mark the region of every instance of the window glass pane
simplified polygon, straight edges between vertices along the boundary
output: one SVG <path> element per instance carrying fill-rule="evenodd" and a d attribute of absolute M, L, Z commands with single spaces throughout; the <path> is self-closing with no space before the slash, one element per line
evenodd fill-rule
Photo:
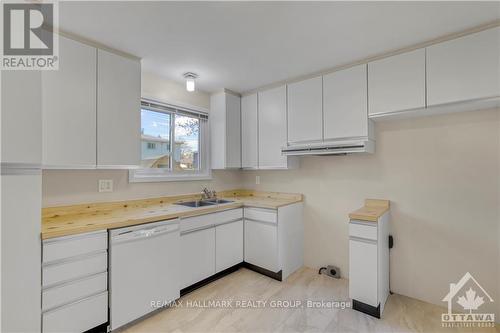
<path fill-rule="evenodd" d="M 142 154 L 141 163 L 142 167 L 149 168 L 170 168 L 170 123 L 171 115 L 166 113 L 157 112 L 145 109 L 141 109 L 141 148 Z"/>
<path fill-rule="evenodd" d="M 175 133 L 173 161 L 174 165 L 174 170 L 199 170 L 199 144 L 200 126 L 199 119 L 186 116 L 175 115 Z"/>

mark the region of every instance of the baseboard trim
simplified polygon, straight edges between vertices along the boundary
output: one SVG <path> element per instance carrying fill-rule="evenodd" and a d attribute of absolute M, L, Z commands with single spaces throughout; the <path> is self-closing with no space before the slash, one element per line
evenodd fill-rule
<path fill-rule="evenodd" d="M 251 264 L 247 262 L 243 262 L 243 267 L 247 268 L 254 271 L 272 278 L 279 281 L 282 281 L 282 269 L 278 272 L 273 272 L 264 268 Z"/>
<path fill-rule="evenodd" d="M 367 304 L 353 299 L 352 302 L 352 307 L 353 309 L 364 313 L 372 316 L 376 318 L 380 319 L 380 304 L 376 307 Z"/>
<path fill-rule="evenodd" d="M 243 267 L 243 262 L 235 265 L 217 273 L 209 277 L 194 284 L 184 288 L 180 290 L 180 296 L 183 296 L 210 283 L 218 279 L 223 277 L 236 271 L 240 268 Z"/>

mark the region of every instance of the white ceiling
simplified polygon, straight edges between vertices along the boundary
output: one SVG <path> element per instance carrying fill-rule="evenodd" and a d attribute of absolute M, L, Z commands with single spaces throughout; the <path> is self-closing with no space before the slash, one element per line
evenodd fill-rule
<path fill-rule="evenodd" d="M 199 74 L 198 88 L 210 92 L 224 87 L 241 93 L 265 85 L 345 64 L 368 57 L 490 22 L 500 18 L 500 2 L 273 2 L 133 2 L 125 1 L 103 2 L 61 2 L 59 12 L 61 29 L 143 58 L 143 70 L 155 72 L 169 79 L 183 82 L 182 73 L 189 71 Z"/>

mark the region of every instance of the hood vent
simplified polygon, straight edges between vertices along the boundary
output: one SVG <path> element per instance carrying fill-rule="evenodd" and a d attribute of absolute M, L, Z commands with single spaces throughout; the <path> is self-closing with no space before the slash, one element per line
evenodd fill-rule
<path fill-rule="evenodd" d="M 314 155 L 343 155 L 353 153 L 374 153 L 375 149 L 374 141 L 368 139 L 363 140 L 333 141 L 318 143 L 307 145 L 290 145 L 282 149 L 282 154 L 289 156 Z"/>

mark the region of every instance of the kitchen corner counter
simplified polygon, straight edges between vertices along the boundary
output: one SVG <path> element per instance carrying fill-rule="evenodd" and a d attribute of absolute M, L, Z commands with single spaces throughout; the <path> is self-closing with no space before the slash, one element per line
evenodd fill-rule
<path fill-rule="evenodd" d="M 194 194 L 135 200 L 116 202 L 98 203 L 42 208 L 42 229 L 41 238 L 46 239 L 77 234 L 94 231 L 117 228 L 176 218 L 193 216 L 242 207 L 252 207 L 276 209 L 280 207 L 303 201 L 303 194 L 297 194 L 274 192 L 264 192 L 248 190 L 221 191 L 217 197 L 234 201 L 235 202 L 194 208 L 174 204 L 183 201 L 197 200 L 201 199 L 201 194 Z"/>
<path fill-rule="evenodd" d="M 373 222 L 377 222 L 380 216 L 381 216 L 390 209 L 390 201 L 381 199 L 366 199 L 364 207 L 350 213 L 349 218 L 353 220 L 359 220 Z"/>

